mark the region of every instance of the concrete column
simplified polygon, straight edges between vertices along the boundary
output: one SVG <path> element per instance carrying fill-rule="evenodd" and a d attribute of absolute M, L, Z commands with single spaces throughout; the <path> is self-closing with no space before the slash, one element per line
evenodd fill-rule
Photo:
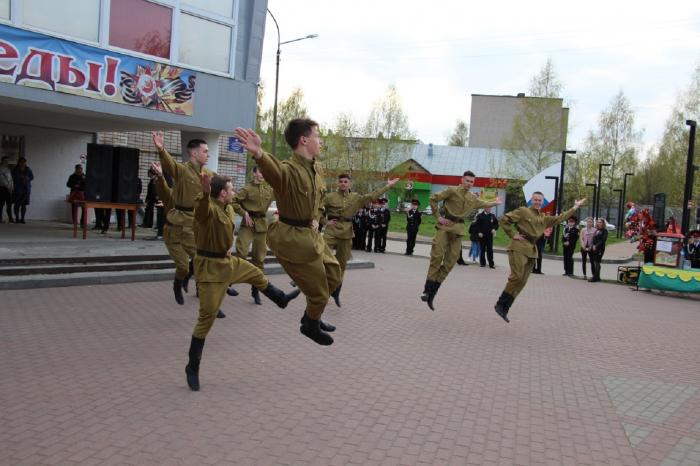
<path fill-rule="evenodd" d="M 189 156 L 187 153 L 187 145 L 190 140 L 195 139 L 202 139 L 207 142 L 209 150 L 209 159 L 206 167 L 215 172 L 218 172 L 219 146 L 219 133 L 183 132 L 181 134 L 182 153 L 183 162 L 189 161 Z"/>

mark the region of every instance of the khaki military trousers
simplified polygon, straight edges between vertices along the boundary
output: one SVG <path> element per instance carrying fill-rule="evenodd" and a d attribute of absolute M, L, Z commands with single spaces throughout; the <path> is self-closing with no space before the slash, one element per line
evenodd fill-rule
<path fill-rule="evenodd" d="M 331 294 L 341 282 L 341 269 L 338 262 L 327 245 L 325 245 L 323 252 L 314 258 L 310 258 L 309 262 L 301 263 L 293 263 L 277 257 L 280 264 L 304 294 L 307 302 L 306 313 L 309 317 L 315 320 L 320 319 Z"/>
<path fill-rule="evenodd" d="M 324 236 L 326 243 L 330 249 L 335 251 L 335 256 L 340 266 L 341 272 L 341 282 L 345 272 L 347 263 L 352 257 L 352 238 L 344 239 Z"/>
<path fill-rule="evenodd" d="M 261 270 L 245 260 L 237 257 L 231 257 L 228 271 L 215 279 L 222 281 L 213 282 L 209 281 L 203 282 L 199 280 L 197 284 L 199 292 L 199 313 L 198 320 L 194 328 L 193 336 L 203 339 L 206 337 L 214 322 L 219 309 L 223 301 L 226 291 L 230 284 L 241 283 L 247 283 L 261 290 L 265 290 L 269 284 L 268 280 Z M 208 260 L 205 258 L 197 257 L 195 261 Z"/>
<path fill-rule="evenodd" d="M 458 260 L 460 255 L 462 235 L 447 232 L 438 228 L 432 242 L 430 262 L 427 279 L 432 281 L 443 282 Z"/>
<path fill-rule="evenodd" d="M 164 227 L 164 241 L 170 256 L 175 263 L 176 268 L 175 277 L 182 280 L 188 273 L 189 269 L 189 260 L 195 256 L 196 247 L 192 225 L 185 225 L 183 226 L 166 223 Z"/>
<path fill-rule="evenodd" d="M 241 226 L 239 229 L 235 244 L 236 254 L 240 257 L 246 259 L 252 242 L 251 262 L 260 269 L 264 269 L 264 260 L 267 253 L 266 236 L 266 232 L 255 232 L 254 229 L 246 226 L 243 220 Z"/>
<path fill-rule="evenodd" d="M 511 271 L 504 291 L 515 298 L 522 290 L 526 284 L 537 259 L 535 258 L 530 258 L 523 254 L 513 251 L 508 251 L 508 258 Z"/>

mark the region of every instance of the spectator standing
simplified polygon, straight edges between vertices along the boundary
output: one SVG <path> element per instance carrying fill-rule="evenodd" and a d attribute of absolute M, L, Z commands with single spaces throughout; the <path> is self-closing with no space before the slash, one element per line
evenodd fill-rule
<path fill-rule="evenodd" d="M 567 224 L 563 231 L 562 243 L 563 247 L 564 275 L 570 277 L 574 276 L 574 261 L 573 257 L 577 242 L 579 238 L 579 231 L 576 224 L 578 219 L 574 216 L 572 216 L 567 219 Z"/>
<path fill-rule="evenodd" d="M 605 251 L 605 247 L 608 235 L 606 219 L 598 218 L 596 224 L 596 230 L 592 240 L 591 253 L 592 273 L 593 277 L 588 282 L 600 282 L 600 275 L 602 258 Z"/>
<path fill-rule="evenodd" d="M 156 179 L 157 175 L 153 169 L 149 167 L 148 174 L 149 180 L 146 193 L 144 215 L 143 221 L 140 227 L 145 228 L 153 228 L 153 216 L 155 207 L 158 197 L 156 193 Z"/>
<path fill-rule="evenodd" d="M 470 239 L 471 244 L 470 246 L 469 257 L 473 262 L 477 262 L 477 260 L 480 256 L 480 239 L 478 235 L 478 229 L 476 223 L 472 222 L 469 227 L 468 231 Z"/>
<path fill-rule="evenodd" d="M 413 255 L 417 235 L 422 219 L 422 213 L 418 210 L 420 203 L 418 199 L 412 199 L 411 204 L 411 209 L 406 212 L 407 220 L 407 224 L 406 228 L 407 232 L 407 243 L 405 255 Z"/>
<path fill-rule="evenodd" d="M 2 210 L 6 207 L 9 224 L 13 222 L 13 219 L 11 210 L 13 187 L 13 180 L 11 171 L 8 162 L 9 158 L 7 156 L 3 156 L 0 160 L 0 223 L 3 223 L 2 214 Z"/>
<path fill-rule="evenodd" d="M 78 202 L 85 201 L 85 188 L 86 182 L 82 164 L 76 164 L 74 168 L 74 173 L 70 175 L 66 184 L 70 191 L 68 200 L 71 202 L 72 208 L 72 220 L 75 225 L 77 210 L 79 206 Z M 85 219 L 85 207 L 83 203 L 81 210 L 80 226 L 84 225 Z"/>
<path fill-rule="evenodd" d="M 13 200 L 15 223 L 20 223 L 25 224 L 25 218 L 27 207 L 30 203 L 31 187 L 31 183 L 34 178 L 33 172 L 27 165 L 26 158 L 20 157 L 16 166 L 12 169 L 13 187 Z"/>
<path fill-rule="evenodd" d="M 485 268 L 487 260 L 490 268 L 495 268 L 493 256 L 493 239 L 499 226 L 499 224 L 495 214 L 491 213 L 491 207 L 486 207 L 477 215 L 474 223 L 476 226 L 477 235 L 479 240 L 480 255 L 480 266 Z"/>
<path fill-rule="evenodd" d="M 582 257 L 582 265 L 583 277 L 587 279 L 587 260 L 592 260 L 590 256 L 592 242 L 596 229 L 594 226 L 594 222 L 592 217 L 586 217 L 586 226 L 580 230 L 581 246 L 580 252 Z M 591 263 L 591 271 L 592 269 L 592 261 Z"/>

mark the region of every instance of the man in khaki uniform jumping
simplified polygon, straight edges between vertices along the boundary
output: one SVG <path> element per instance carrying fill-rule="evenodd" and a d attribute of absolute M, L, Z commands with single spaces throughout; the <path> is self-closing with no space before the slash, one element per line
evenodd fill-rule
<path fill-rule="evenodd" d="M 544 201 L 544 195 L 537 190 L 532 195 L 529 207 L 523 206 L 505 214 L 499 221 L 504 232 L 511 240 L 508 250 L 508 258 L 511 271 L 505 288 L 495 306 L 496 313 L 507 322 L 509 323 L 508 312 L 515 299 L 525 286 L 538 256 L 536 241 L 543 235 L 546 228 L 554 226 L 571 216 L 584 203 L 585 199 L 576 201 L 573 207 L 557 216 L 547 216 L 540 211 Z M 515 225 L 516 233 L 511 230 Z"/>
<path fill-rule="evenodd" d="M 237 192 L 232 204 L 234 210 L 242 219 L 235 244 L 237 256 L 247 260 L 249 250 L 252 242 L 251 263 L 262 270 L 264 269 L 264 261 L 267 251 L 266 239 L 267 229 L 266 213 L 274 198 L 274 194 L 272 188 L 264 182 L 264 177 L 255 165 L 253 169 L 253 179 Z M 252 294 L 255 304 L 262 305 L 258 289 L 252 286 Z"/>
<path fill-rule="evenodd" d="M 339 297 L 347 262 L 352 258 L 352 240 L 353 236 L 352 219 L 357 210 L 364 206 L 372 200 L 387 192 L 400 178 L 390 179 L 386 185 L 368 194 L 362 195 L 351 191 L 352 182 L 349 174 L 341 174 L 338 178 L 338 190 L 328 194 L 324 197 L 325 219 L 324 239 L 329 247 L 335 251 L 335 256 L 341 267 L 341 283 L 331 295 L 339 308 L 341 304 Z"/>
<path fill-rule="evenodd" d="M 205 339 L 213 324 L 229 284 L 234 283 L 248 283 L 257 288 L 267 297 L 281 308 L 285 308 L 290 301 L 299 295 L 299 290 L 286 294 L 270 283 L 261 270 L 240 257 L 233 257 L 230 252 L 233 242 L 234 214 L 230 204 L 235 194 L 230 178 L 221 176 L 210 178 L 207 173 L 202 173 L 200 182 L 201 192 L 195 199 L 196 256 L 194 260 L 195 274 L 198 283 L 200 303 L 198 320 L 193 331 L 189 353 L 189 361 L 186 367 L 187 382 L 192 391 L 199 391 L 199 368 Z"/>
<path fill-rule="evenodd" d="M 154 144 L 158 151 L 162 170 L 173 178 L 172 195 L 172 203 L 166 217 L 166 224 L 164 228 L 164 240 L 169 253 L 175 263 L 176 269 L 173 285 L 175 299 L 178 304 L 183 305 L 184 301 L 182 290 L 187 288 L 187 283 L 191 275 L 190 259 L 194 258 L 195 252 L 195 240 L 193 230 L 193 204 L 195 196 L 201 191 L 200 182 L 200 174 L 205 173 L 210 177 L 215 174 L 205 167 L 209 157 L 209 151 L 207 143 L 203 140 L 197 139 L 190 140 L 187 145 L 187 151 L 190 157 L 189 161 L 185 163 L 177 162 L 165 149 L 163 132 L 153 132 L 152 136 Z"/>
<path fill-rule="evenodd" d="M 280 161 L 262 150 L 260 137 L 251 129 L 236 128 L 235 133 L 252 157 L 274 191 L 280 219 L 268 227 L 267 243 L 286 272 L 306 296 L 307 306 L 301 321 L 300 332 L 320 345 L 331 345 L 334 339 L 326 332 L 336 330 L 333 326 L 322 322 L 321 317 L 331 294 L 340 285 L 341 277 L 340 265 L 318 231 L 325 185 L 316 160 L 320 153 L 322 143 L 318 131 L 318 123 L 305 118 L 289 121 L 284 133 L 286 141 L 293 150 L 293 154 L 288 160 Z"/>
<path fill-rule="evenodd" d="M 430 309 L 434 310 L 433 301 L 439 288 L 458 260 L 460 255 L 462 238 L 464 234 L 464 217 L 474 209 L 494 206 L 501 203 L 499 198 L 492 202 L 483 201 L 469 191 L 475 182 L 475 174 L 470 171 L 464 171 L 460 186 L 451 187 L 430 196 L 430 204 L 433 214 L 437 218 L 436 233 L 432 242 L 430 264 L 421 300 L 427 303 Z M 438 202 L 444 202 L 440 210 Z"/>

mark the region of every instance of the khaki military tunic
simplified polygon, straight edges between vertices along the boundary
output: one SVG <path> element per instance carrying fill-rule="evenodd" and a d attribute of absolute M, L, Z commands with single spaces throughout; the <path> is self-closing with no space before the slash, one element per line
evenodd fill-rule
<path fill-rule="evenodd" d="M 194 230 L 196 234 L 196 248 L 197 254 L 194 259 L 194 268 L 199 290 L 199 316 L 192 335 L 198 338 L 205 338 L 212 326 L 230 283 L 247 283 L 261 290 L 266 289 L 269 283 L 262 271 L 245 260 L 231 255 L 230 250 L 233 243 L 234 221 L 234 212 L 230 205 L 225 205 L 217 199 L 213 199 L 208 195 L 200 193 L 195 200 L 196 206 L 194 213 Z"/>
<path fill-rule="evenodd" d="M 537 239 L 542 236 L 546 228 L 554 226 L 575 213 L 576 208 L 569 209 L 558 216 L 548 216 L 533 208 L 527 207 L 520 207 L 504 215 L 499 221 L 500 225 L 505 233 L 511 240 L 508 250 L 509 263 L 511 271 L 504 291 L 516 298 L 525 286 L 538 256 L 536 244 Z M 525 240 L 513 240 L 514 233 L 519 233 L 524 236 Z M 516 232 L 512 231 L 512 226 L 516 228 Z"/>
<path fill-rule="evenodd" d="M 359 209 L 380 196 L 389 190 L 390 186 L 387 185 L 368 194 L 363 195 L 353 192 L 341 192 L 340 190 L 327 194 L 324 199 L 325 217 L 326 222 L 333 219 L 336 219 L 335 225 L 326 225 L 324 232 L 324 238 L 327 244 L 330 248 L 335 250 L 335 256 L 339 263 L 341 268 L 341 281 L 348 261 L 352 258 L 352 241 L 353 235 L 352 218 Z"/>
<path fill-rule="evenodd" d="M 263 152 L 262 157 L 254 161 L 274 191 L 280 220 L 268 226 L 267 243 L 288 275 L 292 278 L 306 297 L 307 303 L 306 314 L 314 320 L 320 319 L 331 292 L 335 290 L 340 283 L 341 276 L 339 263 L 333 255 L 319 232 L 310 227 L 312 220 L 320 221 L 325 186 L 320 169 L 316 163 L 295 154 L 288 160 L 280 161 L 271 155 Z"/>
<path fill-rule="evenodd" d="M 201 192 L 200 172 L 204 172 L 213 177 L 215 173 L 203 167 L 198 166 L 193 160 L 183 163 L 178 162 L 164 149 L 159 151 L 159 156 L 163 171 L 172 176 L 174 183 L 172 189 L 172 203 L 166 217 L 166 224 L 164 228 L 164 240 L 169 253 L 176 266 L 175 278 L 182 279 L 187 275 L 189 268 L 189 259 L 195 256 L 195 241 L 192 229 L 193 217 L 193 204 L 195 196 Z"/>
<path fill-rule="evenodd" d="M 247 212 L 255 224 L 251 227 L 247 226 L 244 219 L 242 219 L 236 240 L 236 254 L 242 258 L 247 258 L 251 242 L 253 246 L 251 255 L 253 264 L 262 269 L 267 250 L 266 239 L 267 226 L 266 213 L 274 198 L 274 193 L 269 184 L 252 182 L 245 185 L 236 195 L 233 202 L 233 210 L 243 218 Z"/>
<path fill-rule="evenodd" d="M 430 262 L 427 279 L 439 282 L 443 282 L 456 263 L 460 256 L 461 242 L 464 232 L 464 217 L 475 209 L 496 206 L 497 202 L 489 202 L 482 200 L 468 190 L 460 186 L 448 188 L 430 196 L 430 204 L 433 214 L 437 218 L 442 216 L 452 221 L 452 225 L 436 225 L 437 230 L 432 242 Z M 439 202 L 443 202 L 442 208 L 444 213 L 440 215 Z"/>

